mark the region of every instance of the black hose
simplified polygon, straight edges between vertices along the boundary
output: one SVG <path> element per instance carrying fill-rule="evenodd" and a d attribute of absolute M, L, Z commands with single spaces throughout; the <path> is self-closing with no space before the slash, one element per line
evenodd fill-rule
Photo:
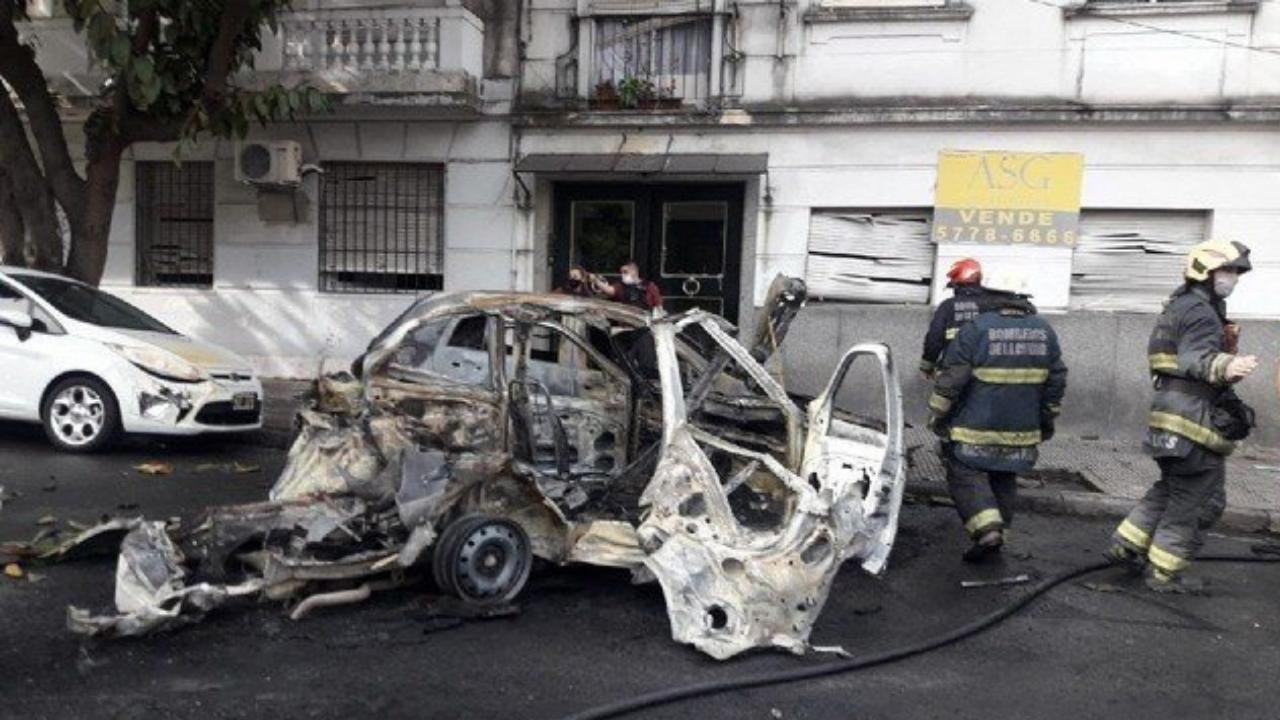
<path fill-rule="evenodd" d="M 692 684 L 653 692 L 602 705 L 568 716 L 564 720 L 597 720 L 616 717 L 659 706 L 729 691 L 770 686 L 846 673 L 891 663 L 948 646 L 987 630 L 1012 616 L 1055 587 L 1072 580 L 1114 566 L 1107 562 L 1099 562 L 1067 571 L 1042 581 L 1025 594 L 1006 606 L 939 636 L 866 658 L 845 660 L 819 665 Z M 1201 562 L 1244 563 L 1279 563 L 1280 557 L 1264 555 L 1266 546 L 1255 546 L 1256 556 L 1222 555 L 1209 555 L 1196 558 Z"/>

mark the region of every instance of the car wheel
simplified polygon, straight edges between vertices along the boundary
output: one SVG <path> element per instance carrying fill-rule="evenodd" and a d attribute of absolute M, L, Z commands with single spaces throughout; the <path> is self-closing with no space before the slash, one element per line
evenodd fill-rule
<path fill-rule="evenodd" d="M 528 536 L 519 524 L 508 520 L 481 515 L 466 515 L 454 521 L 443 532 L 433 551 L 433 572 L 438 588 L 472 604 L 491 605 L 509 602 L 518 596 L 528 580 L 533 559 Z"/>
<path fill-rule="evenodd" d="M 120 429 L 120 417 L 118 405 L 112 392 L 103 382 L 91 377 L 78 376 L 61 380 L 47 394 L 41 412 L 42 423 L 48 439 L 61 450 L 72 452 L 93 452 L 109 446 Z"/>

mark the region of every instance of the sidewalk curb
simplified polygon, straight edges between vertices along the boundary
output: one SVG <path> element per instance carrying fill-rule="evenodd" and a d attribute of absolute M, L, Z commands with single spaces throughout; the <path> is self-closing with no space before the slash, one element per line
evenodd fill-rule
<path fill-rule="evenodd" d="M 1080 491 L 1031 489 L 1019 488 L 1016 508 L 1035 513 L 1112 519 L 1119 520 L 1127 515 L 1136 500 Z M 1247 533 L 1265 533 L 1280 534 L 1280 512 L 1253 508 L 1243 508 L 1228 506 L 1216 525 L 1216 529 Z M 924 481 L 908 481 L 907 492 L 921 496 L 948 496 L 947 489 L 940 483 Z"/>

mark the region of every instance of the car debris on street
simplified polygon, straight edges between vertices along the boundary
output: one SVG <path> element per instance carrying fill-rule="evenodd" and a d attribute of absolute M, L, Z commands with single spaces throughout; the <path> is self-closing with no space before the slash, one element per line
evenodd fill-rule
<path fill-rule="evenodd" d="M 188 530 L 176 531 L 160 522 L 129 520 L 118 560 L 115 614 L 69 609 L 70 629 L 92 636 L 135 636 L 193 622 L 220 605 L 244 596 L 289 601 L 294 619 L 429 575 L 441 591 L 478 608 L 511 603 L 525 585 L 537 557 L 552 564 L 581 563 L 629 569 L 636 583 L 656 580 L 662 587 L 674 638 L 720 660 L 757 647 L 810 651 L 809 636 L 840 566 L 851 560 L 873 575 L 884 571 L 893 544 L 904 483 L 903 421 L 897 376 L 887 347 L 875 343 L 848 348 L 823 392 L 803 406 L 764 367 L 806 299 L 803 281 L 780 277 L 774 282 L 755 332 L 745 342 L 725 320 L 700 310 L 655 317 L 615 302 L 556 295 L 488 293 L 438 294 L 420 300 L 379 335 L 351 370 L 319 378 L 283 471 L 264 503 L 208 509 Z M 856 388 L 858 397 L 876 397 L 882 417 L 868 418 L 845 406 L 858 362 L 875 365 L 882 388 Z"/>

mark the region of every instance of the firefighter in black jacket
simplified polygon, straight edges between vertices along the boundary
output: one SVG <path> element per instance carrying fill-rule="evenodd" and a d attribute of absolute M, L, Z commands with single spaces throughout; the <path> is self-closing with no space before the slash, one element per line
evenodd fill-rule
<path fill-rule="evenodd" d="M 930 428 L 942 438 L 949 490 L 972 544 L 964 554 L 965 561 L 976 562 L 1001 550 L 1011 521 L 1017 474 L 1032 469 L 1038 458 L 1038 444 L 1052 437 L 1066 386 L 1067 369 L 1063 362 L 1057 336 L 1025 295 L 1025 280 L 1015 275 L 990 278 L 985 284 L 990 292 L 992 307 L 962 328 L 945 353 L 929 403 L 931 413 Z"/>
<path fill-rule="evenodd" d="M 1253 412 L 1235 394 L 1232 386 L 1257 369 L 1256 357 L 1238 355 L 1236 326 L 1226 320 L 1225 303 L 1240 275 L 1251 270 L 1248 247 L 1236 242 L 1208 241 L 1193 247 L 1186 260 L 1184 285 L 1176 290 L 1166 304 L 1149 341 L 1148 350 L 1154 390 L 1145 446 L 1160 467 L 1160 478 L 1116 530 L 1107 555 L 1112 562 L 1127 566 L 1136 573 L 1145 572 L 1147 587 L 1159 592 L 1198 592 L 1203 586 L 1183 575 L 1209 527 L 1219 518 L 1225 506 L 1225 459 L 1253 426 Z"/>
<path fill-rule="evenodd" d="M 927 379 L 931 379 L 949 344 L 958 334 L 960 327 L 976 318 L 986 303 L 988 293 L 981 287 L 982 269 L 977 259 L 965 258 L 954 263 L 947 274 L 949 287 L 954 289 L 954 295 L 940 303 L 934 314 L 925 337 L 919 369 Z"/>

